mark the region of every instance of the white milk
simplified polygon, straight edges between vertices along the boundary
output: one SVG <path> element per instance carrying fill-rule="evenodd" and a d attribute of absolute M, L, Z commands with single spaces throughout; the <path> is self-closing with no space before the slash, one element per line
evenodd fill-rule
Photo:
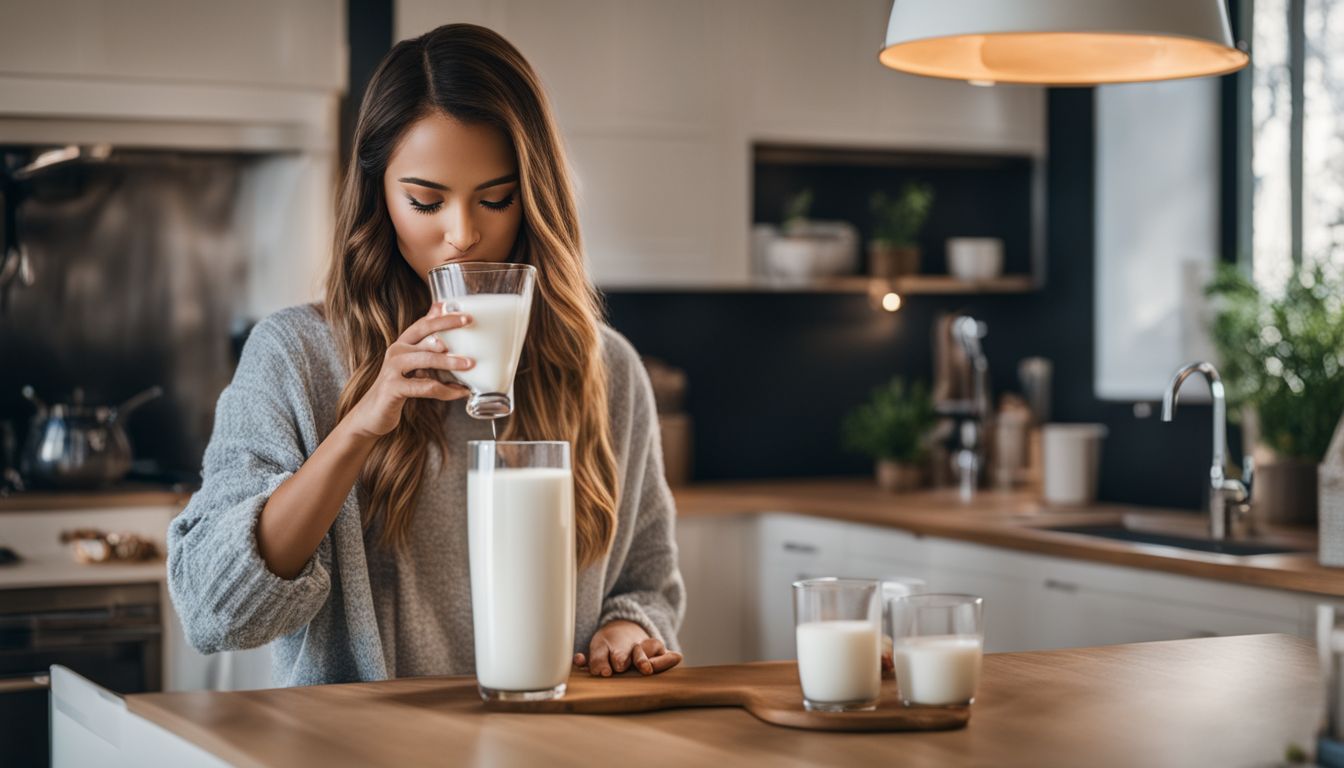
<path fill-rule="evenodd" d="M 877 699 L 880 691 L 880 652 L 879 633 L 873 622 L 858 620 L 832 620 L 800 623 L 796 629 L 797 653 L 801 684 L 805 698 L 818 702 L 838 702 L 867 701 Z"/>
<path fill-rule="evenodd" d="M 521 296 L 510 294 L 474 294 L 450 298 L 447 303 L 472 317 L 472 322 L 465 327 L 435 334 L 451 353 L 471 357 L 475 362 L 474 368 L 466 371 L 454 371 L 453 375 L 475 393 L 509 393 L 528 326 L 530 306 Z"/>
<path fill-rule="evenodd" d="M 482 686 L 501 691 L 535 691 L 553 688 L 567 681 L 571 667 L 575 626 L 575 537 L 572 476 L 569 469 L 528 468 L 524 469 L 496 469 L 484 475 L 474 470 L 468 473 L 468 532 L 477 679 Z"/>
<path fill-rule="evenodd" d="M 972 636 L 943 635 L 904 638 L 894 646 L 893 658 L 897 680 L 904 699 L 913 703 L 935 705 L 968 703 L 974 696 L 982 664 L 982 639 Z"/>

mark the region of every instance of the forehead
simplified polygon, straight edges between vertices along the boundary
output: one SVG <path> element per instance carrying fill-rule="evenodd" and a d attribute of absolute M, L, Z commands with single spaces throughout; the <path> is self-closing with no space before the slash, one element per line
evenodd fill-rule
<path fill-rule="evenodd" d="M 490 125 L 464 122 L 437 112 L 418 119 L 409 127 L 390 157 L 388 171 L 395 177 L 409 174 L 455 187 L 466 185 L 471 188 L 474 184 L 516 171 L 516 159 L 511 144 L 502 131 Z"/>

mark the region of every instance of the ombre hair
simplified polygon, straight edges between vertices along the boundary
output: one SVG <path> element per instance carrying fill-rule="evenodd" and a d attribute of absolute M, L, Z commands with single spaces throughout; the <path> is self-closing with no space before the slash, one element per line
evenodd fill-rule
<path fill-rule="evenodd" d="M 380 64 L 365 93 L 354 134 L 352 155 L 338 199 L 333 259 L 326 283 L 325 312 L 351 375 L 339 398 L 338 419 L 348 414 L 375 382 L 386 352 L 405 328 L 427 312 L 430 300 L 426 285 L 400 254 L 384 195 L 383 177 L 393 152 L 413 122 L 437 113 L 468 123 L 494 126 L 510 140 L 517 159 L 522 220 L 509 261 L 530 264 L 538 270 L 535 301 L 514 387 L 515 413 L 507 419 L 501 440 L 569 440 L 575 481 L 577 556 L 583 566 L 600 560 L 614 539 L 618 488 L 608 413 L 606 370 L 601 348 L 601 305 L 584 268 L 576 205 L 560 139 L 538 77 L 517 49 L 495 32 L 473 24 L 450 24 L 394 46 Z M 461 407 L 461 403 L 412 398 L 405 402 L 399 426 L 378 440 L 360 475 L 365 530 L 378 523 L 378 545 L 392 547 L 404 543 L 422 480 L 429 467 L 431 442 L 445 452 L 444 407 Z"/>

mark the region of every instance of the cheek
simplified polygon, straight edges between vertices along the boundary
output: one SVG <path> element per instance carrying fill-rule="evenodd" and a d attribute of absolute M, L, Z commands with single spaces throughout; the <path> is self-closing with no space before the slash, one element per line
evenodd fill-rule
<path fill-rule="evenodd" d="M 404 248 L 416 252 L 431 246 L 440 239 L 441 234 L 434 225 L 434 217 L 402 210 L 398 210 L 391 213 L 391 219 L 398 240 Z M 407 256 L 413 255 L 408 252 Z"/>

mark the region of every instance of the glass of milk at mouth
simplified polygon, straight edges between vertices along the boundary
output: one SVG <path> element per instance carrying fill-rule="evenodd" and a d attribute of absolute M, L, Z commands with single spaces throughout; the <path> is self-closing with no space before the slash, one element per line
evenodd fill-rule
<path fill-rule="evenodd" d="M 569 443 L 470 441 L 467 484 L 468 536 L 476 674 L 480 694 L 484 700 L 536 701 L 563 696 L 574 653 L 576 582 L 574 497 Z"/>
<path fill-rule="evenodd" d="M 888 607 L 895 673 L 902 700 L 908 706 L 946 706 L 967 705 L 973 702 L 981 671 L 983 655 L 983 599 L 977 596 L 960 594 L 911 594 L 889 600 Z"/>
<path fill-rule="evenodd" d="M 804 703 L 806 710 L 836 712 L 875 709 L 880 694 L 880 649 L 882 606 L 880 599 L 880 584 L 876 580 L 832 578 L 799 580 L 793 584 L 798 665 Z"/>
<path fill-rule="evenodd" d="M 527 264 L 466 262 L 442 265 L 429 271 L 429 282 L 433 301 L 443 306 L 445 312 L 464 312 L 472 318 L 467 326 L 437 334 L 444 347 L 454 354 L 471 358 L 476 362 L 470 370 L 453 372 L 453 376 L 471 391 L 471 395 L 466 404 L 467 415 L 479 419 L 496 419 L 512 413 L 512 385 L 528 326 L 537 269 Z"/>

